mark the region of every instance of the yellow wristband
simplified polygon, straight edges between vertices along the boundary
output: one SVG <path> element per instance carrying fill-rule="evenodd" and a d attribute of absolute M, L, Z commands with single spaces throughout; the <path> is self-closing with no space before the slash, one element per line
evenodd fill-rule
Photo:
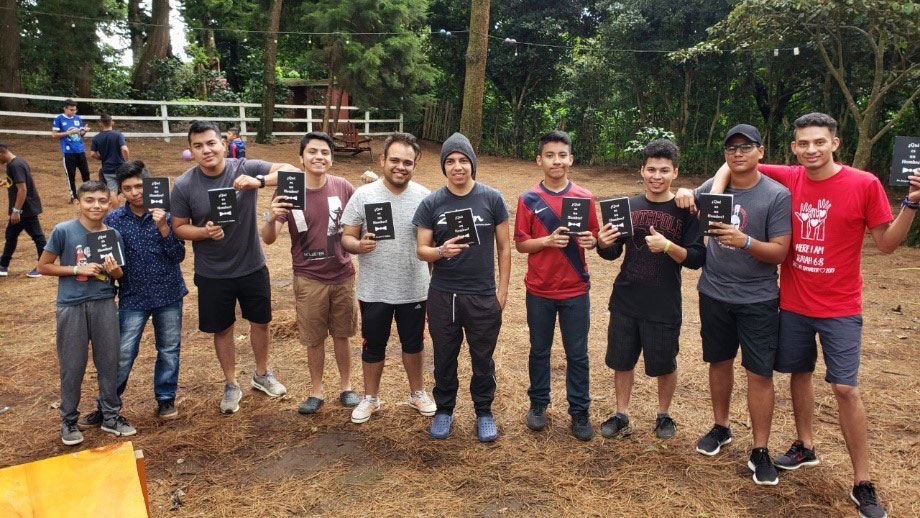
<path fill-rule="evenodd" d="M 663 252 L 666 253 L 667 253 L 671 246 L 672 242 L 669 240 L 667 240 L 666 243 L 663 248 Z"/>

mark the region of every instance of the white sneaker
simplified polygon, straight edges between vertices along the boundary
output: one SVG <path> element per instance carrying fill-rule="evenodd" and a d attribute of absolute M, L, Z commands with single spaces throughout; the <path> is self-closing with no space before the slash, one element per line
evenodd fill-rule
<path fill-rule="evenodd" d="M 351 415 L 351 421 L 358 424 L 363 423 L 369 420 L 372 414 L 381 408 L 382 402 L 379 398 L 375 398 L 370 396 L 365 396 L 354 409 Z"/>
<path fill-rule="evenodd" d="M 425 390 L 421 390 L 412 393 L 409 398 L 408 403 L 409 405 L 419 411 L 421 415 L 429 417 L 435 415 L 437 408 L 437 406 L 434 401 L 430 398 Z"/>

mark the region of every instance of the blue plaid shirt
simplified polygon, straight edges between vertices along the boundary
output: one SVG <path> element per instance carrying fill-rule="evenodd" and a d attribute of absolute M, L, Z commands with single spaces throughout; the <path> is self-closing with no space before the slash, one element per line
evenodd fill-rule
<path fill-rule="evenodd" d="M 126 264 L 123 268 L 124 275 L 119 281 L 119 309 L 144 311 L 164 306 L 175 302 L 185 296 L 188 292 L 179 264 L 185 259 L 185 242 L 178 239 L 172 231 L 165 238 L 161 235 L 149 212 L 139 217 L 126 204 L 109 213 L 105 218 L 105 224 L 118 230 L 124 242 Z M 167 223 L 171 226 L 171 216 L 167 213 Z"/>

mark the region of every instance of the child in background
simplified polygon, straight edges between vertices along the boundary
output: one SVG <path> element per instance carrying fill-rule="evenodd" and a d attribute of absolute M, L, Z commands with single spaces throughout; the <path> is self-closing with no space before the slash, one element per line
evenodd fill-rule
<path fill-rule="evenodd" d="M 228 129 L 227 145 L 228 153 L 227 158 L 246 158 L 245 144 L 240 135 L 238 128 L 233 127 Z"/>

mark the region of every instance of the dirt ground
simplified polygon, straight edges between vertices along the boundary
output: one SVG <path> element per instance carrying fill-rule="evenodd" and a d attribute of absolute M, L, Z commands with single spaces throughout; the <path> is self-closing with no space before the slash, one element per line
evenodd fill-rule
<path fill-rule="evenodd" d="M 218 413 L 223 383 L 210 336 L 197 331 L 197 290 L 193 287 L 191 245 L 183 269 L 191 292 L 186 299 L 178 406 L 181 418 L 171 422 L 157 421 L 152 393 L 153 335 L 149 325 L 125 397 L 124 415 L 140 430 L 131 440 L 145 452 L 153 516 L 189 517 L 427 515 L 461 516 L 570 515 L 696 516 L 855 516 L 848 498 L 852 470 L 837 422 L 836 405 L 820 363 L 815 375 L 817 447 L 822 461 L 817 467 L 781 474 L 780 485 L 767 489 L 753 484 L 746 463 L 751 441 L 742 370 L 737 364 L 732 413 L 735 442 L 713 459 L 694 453 L 693 446 L 712 424 L 705 364 L 701 360 L 695 271 L 684 272 L 684 321 L 678 385 L 672 412 L 679 426 L 676 438 L 665 442 L 654 438 L 655 383 L 639 374 L 630 412 L 637 431 L 631 439 L 579 442 L 570 435 L 564 388 L 565 363 L 558 334 L 552 356 L 553 394 L 548 430 L 536 434 L 525 428 L 528 340 L 524 306 L 526 257 L 513 251 L 511 287 L 495 358 L 498 382 L 494 411 L 502 435 L 495 444 L 481 445 L 475 437 L 474 418 L 466 386 L 470 371 L 465 351 L 460 358 L 461 383 L 454 432 L 446 442 L 428 439 L 428 420 L 401 404 L 408 391 L 395 338 L 391 340 L 381 391 L 386 406 L 367 423 L 355 426 L 335 399 L 338 377 L 327 341 L 327 404 L 317 417 L 300 416 L 295 409 L 308 394 L 307 357 L 295 334 L 288 235 L 265 249 L 272 277 L 274 318 L 271 364 L 290 395 L 278 401 L 245 389 L 241 412 L 227 418 Z M 863 255 L 865 321 L 861 389 L 869 417 L 872 475 L 892 516 L 920 516 L 920 492 L 916 484 L 915 460 L 920 456 L 920 376 L 918 372 L 920 313 L 916 284 L 920 250 L 902 248 L 886 257 L 867 240 Z M 0 417 L 0 468 L 73 451 L 59 442 L 58 373 L 54 344 L 55 278 L 27 279 L 24 274 L 34 266 L 32 242 L 23 234 L 8 277 L 0 281 L 0 405 L 12 408 Z M 592 327 L 590 337 L 592 420 L 597 430 L 614 409 L 613 372 L 604 366 L 608 297 L 620 261 L 607 262 L 590 252 Z M 57 143 L 50 137 L 3 137 L 14 153 L 30 162 L 46 209 L 41 218 L 47 236 L 54 224 L 73 217 Z M 501 190 L 514 218 L 517 194 L 538 180 L 541 172 L 530 162 L 480 156 L 478 179 Z M 571 178 L 601 197 L 639 193 L 638 175 L 631 171 L 575 166 Z M 132 157 L 143 159 L 154 174 L 176 177 L 190 165 L 181 159 L 182 141 L 129 140 Z M 773 455 L 783 452 L 795 437 L 787 376 L 776 375 L 777 399 L 770 446 Z M 415 179 L 433 190 L 443 184 L 435 145 L 426 145 Z M 271 146 L 248 144 L 249 157 L 297 164 L 296 143 L 284 142 Z M 368 153 L 337 159 L 332 171 L 356 183 L 364 169 L 381 169 Z M 244 384 L 254 368 L 246 324 L 237 326 L 239 378 Z M 85 379 L 82 412 L 91 411 L 96 390 L 92 366 Z M 361 392 L 359 343 L 352 340 L 352 384 Z M 92 429 L 80 449 L 112 443 L 114 438 Z M 430 347 L 426 348 L 425 386 L 432 386 Z M 260 193 L 260 212 L 269 206 L 269 191 Z M 700 178 L 679 178 L 678 185 L 696 185 Z"/>

